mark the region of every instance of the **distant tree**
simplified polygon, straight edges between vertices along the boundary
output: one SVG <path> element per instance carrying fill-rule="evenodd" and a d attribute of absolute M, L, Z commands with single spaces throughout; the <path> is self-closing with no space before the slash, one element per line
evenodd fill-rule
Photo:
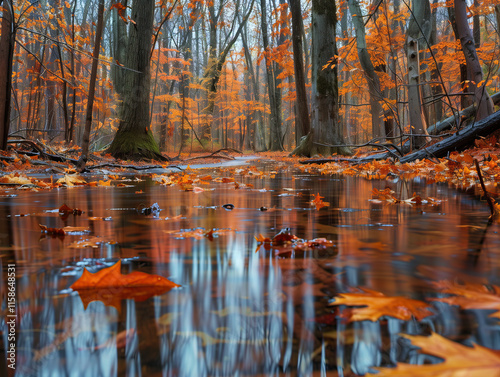
<path fill-rule="evenodd" d="M 130 159 L 164 159 L 160 153 L 158 145 L 153 136 L 150 126 L 150 86 L 151 82 L 150 71 L 150 62 L 152 43 L 154 11 L 155 0 L 134 0 L 131 10 L 127 44 L 127 52 L 123 77 L 123 90 L 118 113 L 120 121 L 118 130 L 108 150 L 115 158 Z"/>
<path fill-rule="evenodd" d="M 229 23 L 220 19 L 223 14 L 224 7 L 227 5 L 225 1 L 219 1 L 217 9 L 215 6 L 215 1 L 208 2 L 209 20 L 209 58 L 207 66 L 204 73 L 203 82 L 206 92 L 206 105 L 203 111 L 204 118 L 201 131 L 201 138 L 207 142 L 211 136 L 211 118 L 213 115 L 218 84 L 224 64 L 229 53 L 241 34 L 248 19 L 253 10 L 253 5 L 255 0 L 252 0 L 239 24 L 236 23 L 239 18 L 241 0 L 234 0 L 235 11 L 233 20 Z M 219 30 L 220 41 L 221 45 L 219 46 L 220 52 L 217 54 L 217 28 L 222 24 L 230 25 L 230 29 L 222 39 L 223 33 Z"/>

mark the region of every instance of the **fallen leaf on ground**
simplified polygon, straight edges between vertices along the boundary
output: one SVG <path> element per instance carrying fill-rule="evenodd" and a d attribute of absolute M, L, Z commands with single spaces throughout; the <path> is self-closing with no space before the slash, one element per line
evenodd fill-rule
<path fill-rule="evenodd" d="M 495 285 L 491 286 L 491 291 L 487 286 L 480 284 L 473 284 L 469 283 L 464 285 L 449 281 L 440 281 L 433 284 L 444 293 L 452 294 L 455 296 L 444 298 L 435 298 L 430 300 L 434 301 L 438 301 L 447 303 L 451 305 L 457 305 L 464 309 L 488 309 L 496 311 L 489 316 L 491 317 L 500 318 L 500 287 Z"/>
<path fill-rule="evenodd" d="M 25 185 L 32 184 L 32 181 L 26 176 L 22 174 L 17 173 L 13 173 L 11 174 L 5 175 L 1 177 L 0 178 L 0 182 L 4 183 L 13 184 Z"/>
<path fill-rule="evenodd" d="M 421 348 L 421 353 L 429 354 L 444 359 L 444 362 L 434 364 L 416 365 L 404 363 L 398 363 L 395 368 L 376 368 L 379 373 L 369 373 L 365 375 L 368 377 L 377 377 L 398 376 L 411 377 L 409 376 L 428 377 L 452 377 L 456 376 L 479 377 L 500 377 L 500 351 L 492 350 L 475 344 L 473 347 L 468 347 L 458 343 L 454 342 L 433 332 L 430 337 L 403 335 L 405 338 L 410 339 L 413 345 Z"/>
<path fill-rule="evenodd" d="M 410 320 L 412 316 L 419 320 L 434 314 L 429 310 L 430 306 L 425 302 L 408 298 L 401 296 L 385 296 L 383 293 L 365 288 L 360 288 L 361 293 L 342 293 L 337 297 L 334 298 L 335 302 L 331 303 L 330 306 L 344 305 L 349 306 L 362 306 L 364 307 L 351 309 L 346 311 L 341 314 L 342 317 L 347 318 L 349 322 L 356 321 L 361 321 L 365 320 L 376 321 L 383 316 L 388 316 L 404 320 Z"/>

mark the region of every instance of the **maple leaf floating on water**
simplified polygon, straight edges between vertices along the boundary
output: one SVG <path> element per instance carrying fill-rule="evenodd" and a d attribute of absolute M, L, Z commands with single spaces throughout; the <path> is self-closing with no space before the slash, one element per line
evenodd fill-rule
<path fill-rule="evenodd" d="M 325 202 L 321 199 L 325 198 L 321 196 L 320 197 L 319 193 L 315 195 L 313 193 L 314 199 L 310 201 L 310 204 L 316 206 L 316 210 L 320 210 L 322 208 L 331 205 L 327 202 Z"/>
<path fill-rule="evenodd" d="M 486 309 L 495 310 L 495 312 L 489 316 L 491 317 L 500 318 L 500 287 L 495 285 L 492 286 L 490 291 L 485 285 L 479 284 L 468 284 L 462 285 L 454 282 L 446 281 L 434 282 L 434 286 L 443 292 L 455 295 L 455 296 L 444 298 L 435 298 L 430 300 L 434 301 L 438 301 L 447 303 L 451 305 L 457 305 L 464 309 Z"/>
<path fill-rule="evenodd" d="M 133 299 L 136 301 L 143 301 L 153 296 L 165 293 L 171 289 L 180 286 L 161 276 L 137 271 L 125 275 L 121 274 L 121 261 L 118 262 L 112 266 L 93 273 L 84 268 L 82 276 L 69 287 L 78 291 L 85 308 L 87 307 L 90 302 L 99 300 L 103 302 L 107 305 L 113 306 L 119 310 L 122 299 Z"/>
<path fill-rule="evenodd" d="M 161 276 L 137 271 L 125 275 L 121 274 L 121 259 L 117 263 L 107 268 L 102 269 L 95 273 L 91 273 L 85 268 L 80 278 L 69 287 L 76 290 L 102 288 L 117 287 L 132 287 L 157 286 L 180 287 L 178 285 Z"/>
<path fill-rule="evenodd" d="M 362 293 L 341 293 L 330 306 L 344 305 L 351 306 L 364 306 L 362 307 L 349 310 L 341 316 L 347 318 L 349 322 L 356 321 L 361 321 L 365 320 L 376 321 L 383 316 L 388 316 L 404 320 L 410 320 L 412 316 L 419 320 L 434 314 L 429 310 L 430 306 L 425 302 L 400 296 L 385 296 L 383 293 L 365 288 L 361 288 Z"/>
<path fill-rule="evenodd" d="M 421 353 L 429 354 L 444 359 L 444 362 L 435 364 L 415 365 L 404 363 L 398 363 L 395 368 L 376 368 L 379 373 L 369 373 L 364 376 L 371 377 L 384 377 L 401 376 L 408 377 L 412 376 L 427 377 L 450 377 L 454 376 L 481 377 L 500 377 L 500 351 L 489 349 L 476 344 L 472 347 L 468 347 L 445 338 L 438 334 L 432 333 L 430 337 L 420 336 L 401 335 L 410 340 L 412 344 L 421 348 Z"/>

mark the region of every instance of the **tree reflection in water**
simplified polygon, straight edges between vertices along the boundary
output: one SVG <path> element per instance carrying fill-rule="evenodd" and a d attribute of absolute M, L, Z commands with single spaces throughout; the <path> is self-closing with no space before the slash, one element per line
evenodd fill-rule
<path fill-rule="evenodd" d="M 284 171 L 273 178 L 256 179 L 235 176 L 239 182 L 254 184 L 254 189 L 234 189 L 234 185 L 211 183 L 212 190 L 198 194 L 145 181 L 128 188 L 78 188 L 39 192 L 16 192 L 17 197 L 0 197 L 2 292 L 6 292 L 6 265 L 15 262 L 17 269 L 17 376 L 298 376 L 321 375 L 342 376 L 363 375 L 376 366 L 389 366 L 399 362 L 438 362 L 437 358 L 419 355 L 399 333 L 427 335 L 432 331 L 466 344 L 476 342 L 490 348 L 500 349 L 498 322 L 484 310 L 464 311 L 440 302 L 431 302 L 435 315 L 418 322 L 385 317 L 376 322 L 367 321 L 348 323 L 342 314 L 347 308 L 327 306 L 336 294 L 361 286 L 396 296 L 403 296 L 423 300 L 440 295 L 430 282 L 451 279 L 498 285 L 498 224 L 486 229 L 488 207 L 479 201 L 443 186 L 309 175 Z M 94 272 L 119 260 L 123 262 L 122 273 L 141 271 L 164 276 L 182 286 L 144 301 L 123 300 L 119 311 L 96 300 L 85 310 L 78 294 L 67 288 L 80 276 L 83 265 Z M 302 250 L 257 244 L 256 235 L 271 237 L 283 228 L 290 228 L 291 233 L 302 239 L 327 238 L 334 246 Z M 444 200 L 437 206 L 388 205 L 370 202 L 372 188 L 390 187 L 403 198 L 416 193 Z M 90 235 L 72 235 L 61 238 L 40 237 L 38 223 L 52 227 L 79 226 L 89 227 Z M 225 230 L 213 238 L 178 237 L 178 230 L 196 228 Z M 64 204 L 84 210 L 84 214 L 63 221 L 57 213 L 47 212 Z M 310 195 L 319 193 L 331 205 L 318 211 L 309 205 Z M 157 203 L 161 209 L 158 219 L 136 210 Z M 6 322 L 2 319 L 0 347 L 6 349 Z M 235 206 L 231 212 L 221 208 L 227 202 Z M 5 361 L 1 361 L 2 376 L 8 373 Z M 81 240 L 88 240 L 87 247 L 76 247 Z"/>

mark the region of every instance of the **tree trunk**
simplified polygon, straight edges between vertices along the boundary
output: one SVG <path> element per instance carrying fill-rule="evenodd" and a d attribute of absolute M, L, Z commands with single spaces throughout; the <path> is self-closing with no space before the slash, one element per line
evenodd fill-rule
<path fill-rule="evenodd" d="M 426 119 L 424 115 L 422 103 L 420 79 L 419 47 L 418 40 L 408 37 L 408 92 L 409 114 L 411 141 L 411 148 L 419 148 L 427 142 L 427 138 L 420 136 L 412 136 L 415 135 L 425 135 L 427 127 Z"/>
<path fill-rule="evenodd" d="M 112 30 L 111 37 L 112 41 L 111 46 L 111 53 L 116 64 L 111 64 L 111 77 L 116 93 L 120 96 L 124 95 L 123 85 L 125 80 L 124 77 L 126 73 L 125 70 L 117 64 L 124 65 L 127 59 L 127 49 L 126 51 L 128 35 L 126 25 L 119 15 L 117 10 L 113 9 L 112 12 Z M 119 3 L 124 7 L 122 12 L 126 12 L 128 0 L 112 0 L 113 5 Z M 126 14 L 122 15 L 126 17 Z"/>
<path fill-rule="evenodd" d="M 4 5 L 4 11 L 3 11 L 0 40 L 0 124 L 0 150 L 6 150 L 10 124 L 10 111 L 11 93 L 12 71 L 12 67 L 15 39 L 15 29 L 12 22 L 11 3 L 10 1 L 6 1 Z"/>
<path fill-rule="evenodd" d="M 443 103 L 441 99 L 443 95 L 443 90 L 442 85 L 438 84 L 434 84 L 434 82 L 438 82 L 440 79 L 440 75 L 439 73 L 442 67 L 442 63 L 438 63 L 437 66 L 432 64 L 431 77 L 431 91 L 433 102 L 428 106 L 429 118 L 429 123 L 435 123 L 441 120 L 443 116 Z M 433 47 L 437 42 L 437 6 L 438 0 L 433 0 L 433 6 L 431 13 L 431 31 L 429 43 Z"/>
<path fill-rule="evenodd" d="M 306 135 L 310 132 L 310 125 L 309 110 L 307 100 L 307 96 L 305 84 L 302 34 L 303 34 L 303 25 L 301 5 L 301 0 L 289 0 L 292 20 L 292 37 L 295 80 L 296 94 L 296 110 L 295 125 L 297 140 Z"/>
<path fill-rule="evenodd" d="M 259 86 L 258 82 L 259 78 L 259 66 L 254 70 L 251 53 L 247 41 L 247 28 L 245 25 L 245 33 L 242 34 L 242 41 L 244 49 L 246 63 L 248 70 L 253 90 L 254 97 L 253 99 L 256 103 L 260 98 L 259 91 Z M 258 151 L 262 151 L 266 150 L 266 145 L 264 132 L 263 127 L 263 118 L 262 113 L 260 109 L 255 109 L 253 112 L 255 118 L 254 121 L 253 150 Z"/>
<path fill-rule="evenodd" d="M 412 2 L 411 17 L 407 32 L 408 85 L 409 119 L 411 135 L 426 135 L 427 124 L 423 109 L 421 84 L 419 39 L 426 44 L 429 40 L 431 29 L 430 17 L 431 15 L 429 0 L 417 1 Z M 420 136 L 411 136 L 411 148 L 419 148 L 427 142 L 427 138 Z"/>
<path fill-rule="evenodd" d="M 97 29 L 96 29 L 92 63 L 90 80 L 89 82 L 88 97 L 84 131 L 82 141 L 82 151 L 77 164 L 79 170 L 83 171 L 88 158 L 91 128 L 93 115 L 93 106 L 95 94 L 95 86 L 97 75 L 100 48 L 103 28 L 104 0 L 99 0 L 98 11 Z"/>
<path fill-rule="evenodd" d="M 131 11 L 131 22 L 129 28 L 129 35 L 127 47 L 127 55 L 126 66 L 129 70 L 124 71 L 123 85 L 124 91 L 120 105 L 119 112 L 120 121 L 118 130 L 108 150 L 115 158 L 130 159 L 144 159 L 164 158 L 160 155 L 158 145 L 154 139 L 150 127 L 149 107 L 150 87 L 150 59 L 152 44 L 154 10 L 155 0 L 134 0 Z"/>
<path fill-rule="evenodd" d="M 260 0 L 261 10 L 261 27 L 266 68 L 267 85 L 270 108 L 270 135 L 271 141 L 270 146 L 270 150 L 275 151 L 282 150 L 283 148 L 281 144 L 282 137 L 281 126 L 282 121 L 281 116 L 281 104 L 277 96 L 276 89 L 278 85 L 277 74 L 275 71 L 275 65 L 271 58 L 271 50 L 269 46 L 266 0 Z"/>
<path fill-rule="evenodd" d="M 468 87 L 474 91 L 474 100 L 478 109 L 476 119 L 478 120 L 483 119 L 493 112 L 493 107 L 492 102 L 486 90 L 485 82 L 483 82 L 482 68 L 478 58 L 473 38 L 468 24 L 467 15 L 467 6 L 465 0 L 455 0 L 454 3 L 455 16 L 458 36 L 460 40 L 468 69 L 472 76 Z"/>
<path fill-rule="evenodd" d="M 349 154 L 350 150 L 344 146 L 342 128 L 338 120 L 338 98 L 337 65 L 331 65 L 331 59 L 337 57 L 336 38 L 336 6 L 335 1 L 327 0 L 312 0 L 312 103 L 311 132 L 306 136 L 292 153 L 300 155 L 309 156 L 316 154 L 329 155 L 333 153 L 344 154 Z"/>
<path fill-rule="evenodd" d="M 349 10 L 351 14 L 354 26 L 356 37 L 358 55 L 361 66 L 368 84 L 372 123 L 372 136 L 375 138 L 385 137 L 385 133 L 381 116 L 382 116 L 382 107 L 379 100 L 382 96 L 379 78 L 376 72 L 368 51 L 365 37 L 366 31 L 365 32 L 364 18 L 359 4 L 359 0 L 348 0 Z"/>

